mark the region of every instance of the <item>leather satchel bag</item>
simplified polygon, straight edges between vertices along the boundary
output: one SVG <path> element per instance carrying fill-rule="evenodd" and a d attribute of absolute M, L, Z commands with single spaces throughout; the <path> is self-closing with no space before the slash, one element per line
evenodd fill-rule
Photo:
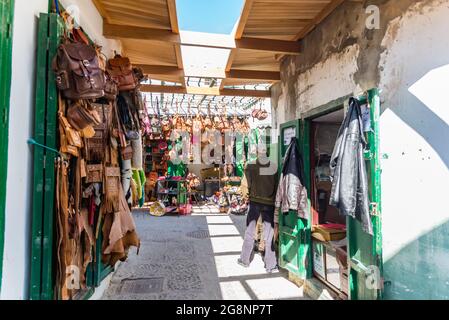
<path fill-rule="evenodd" d="M 90 104 L 85 101 L 78 101 L 70 106 L 67 111 L 67 118 L 69 122 L 76 130 L 81 131 L 87 127 L 91 125 L 95 126 L 101 124 L 101 119 L 98 113 Z"/>
<path fill-rule="evenodd" d="M 83 145 L 81 136 L 79 132 L 73 129 L 66 118 L 60 113 L 59 116 L 60 125 L 61 125 L 65 135 L 68 144 L 77 148 L 81 148 Z"/>
<path fill-rule="evenodd" d="M 97 99 L 104 96 L 105 80 L 105 75 L 103 70 L 101 70 L 96 50 L 92 46 L 82 43 L 66 43 L 59 46 L 57 54 L 53 61 L 53 66 L 56 76 L 56 83 L 64 98 L 72 100 L 89 99 Z"/>
<path fill-rule="evenodd" d="M 101 164 L 99 165 L 87 165 L 86 168 L 86 175 L 87 173 L 86 179 L 86 183 L 90 183 L 88 184 L 95 183 L 99 183 L 103 182 L 103 165 Z"/>
<path fill-rule="evenodd" d="M 129 58 L 123 57 L 116 55 L 115 59 L 110 59 L 108 62 L 108 72 L 117 83 L 120 91 L 128 91 L 133 90 L 137 87 L 138 83 Z"/>
<path fill-rule="evenodd" d="M 105 185 L 106 203 L 107 211 L 111 212 L 118 209 L 120 198 L 120 190 L 122 186 L 120 182 L 121 176 L 120 167 L 105 167 Z"/>

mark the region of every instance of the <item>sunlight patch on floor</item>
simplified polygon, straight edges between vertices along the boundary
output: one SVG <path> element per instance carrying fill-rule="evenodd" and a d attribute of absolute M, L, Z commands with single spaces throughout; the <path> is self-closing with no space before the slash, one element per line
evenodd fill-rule
<path fill-rule="evenodd" d="M 227 255 L 225 256 L 216 256 L 215 260 L 218 276 L 220 278 L 234 277 L 256 275 L 266 275 L 266 271 L 264 267 L 264 264 L 260 256 L 256 255 L 253 262 L 249 268 L 245 268 L 239 265 L 237 262 L 239 255 Z"/>
<path fill-rule="evenodd" d="M 229 253 L 231 253 L 240 252 L 242 248 L 243 244 L 243 239 L 239 236 L 235 237 L 217 237 L 211 238 L 211 241 L 214 254 Z"/>
<path fill-rule="evenodd" d="M 303 290 L 299 288 L 294 284 L 281 276 L 276 278 L 245 280 L 246 283 L 251 289 L 258 299 L 263 300 L 293 299 L 298 297 L 303 294 Z"/>
<path fill-rule="evenodd" d="M 230 217 L 228 216 L 207 216 L 206 219 L 208 224 L 233 224 L 233 223 Z"/>
<path fill-rule="evenodd" d="M 210 236 L 240 236 L 240 234 L 237 228 L 233 225 L 209 225 L 209 232 Z"/>
<path fill-rule="evenodd" d="M 231 281 L 229 282 L 221 282 L 220 285 L 222 295 L 224 300 L 251 300 L 250 296 L 241 282 L 237 281 Z"/>

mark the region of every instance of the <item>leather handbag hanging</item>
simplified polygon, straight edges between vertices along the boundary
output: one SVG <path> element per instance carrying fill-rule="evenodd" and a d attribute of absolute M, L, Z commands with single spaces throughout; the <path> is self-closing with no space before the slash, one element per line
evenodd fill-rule
<path fill-rule="evenodd" d="M 109 125 L 111 117 L 111 106 L 107 104 L 92 104 L 92 107 L 97 113 L 99 115 L 100 123 L 94 127 L 94 135 L 92 138 L 86 139 L 86 161 L 103 161 L 105 156 L 105 147 L 107 142 L 108 136 Z"/>
<path fill-rule="evenodd" d="M 123 57 L 117 54 L 114 59 L 110 59 L 108 62 L 108 72 L 117 83 L 120 91 L 128 91 L 133 90 L 137 87 L 138 83 L 129 58 Z"/>
<path fill-rule="evenodd" d="M 56 75 L 56 83 L 64 98 L 72 100 L 87 99 L 97 99 L 104 96 L 105 80 L 105 76 L 104 71 L 100 68 L 96 50 L 92 46 L 82 43 L 66 43 L 59 46 L 57 54 L 53 61 L 53 68 Z"/>
<path fill-rule="evenodd" d="M 105 76 L 106 76 L 104 92 L 105 92 L 104 96 L 107 100 L 111 101 L 115 101 L 119 92 L 118 85 L 118 84 L 111 76 L 107 71 L 105 74 Z"/>
<path fill-rule="evenodd" d="M 119 198 L 120 195 L 119 188 L 122 188 L 120 181 L 121 174 L 120 167 L 105 167 L 105 187 L 106 201 L 108 212 L 113 212 L 111 211 L 117 210 L 119 203 L 120 199 Z"/>
<path fill-rule="evenodd" d="M 67 139 L 68 144 L 77 148 L 81 148 L 83 145 L 81 136 L 79 132 L 73 129 L 66 118 L 60 113 L 59 116 L 60 125 L 61 125 Z"/>
<path fill-rule="evenodd" d="M 68 108 L 67 113 L 67 118 L 70 124 L 77 130 L 81 131 L 90 125 L 97 125 L 101 123 L 101 119 L 100 116 L 94 108 L 86 101 L 78 101 L 73 104 Z"/>
<path fill-rule="evenodd" d="M 90 183 L 88 184 L 95 183 L 99 183 L 103 182 L 103 165 L 101 164 L 97 165 L 87 165 L 86 168 L 86 183 Z"/>
<path fill-rule="evenodd" d="M 59 122 L 60 144 L 60 151 L 65 154 L 69 154 L 75 157 L 79 157 L 79 150 L 83 145 L 82 138 L 80 132 L 74 129 L 70 124 L 66 117 L 64 116 L 66 103 L 64 99 L 63 100 L 60 93 L 58 96 L 58 110 Z"/>

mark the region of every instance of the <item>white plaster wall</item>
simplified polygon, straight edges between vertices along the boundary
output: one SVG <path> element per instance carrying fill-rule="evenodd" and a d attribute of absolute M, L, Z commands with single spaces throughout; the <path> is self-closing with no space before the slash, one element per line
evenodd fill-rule
<path fill-rule="evenodd" d="M 30 236 L 32 189 L 32 150 L 27 144 L 27 140 L 33 135 L 34 111 L 34 95 L 36 42 L 37 32 L 37 21 L 39 13 L 48 11 L 48 0 L 16 0 L 14 23 L 12 71 L 12 80 L 10 108 L 9 150 L 5 222 L 5 243 L 3 267 L 3 275 L 0 299 L 24 299 L 28 298 L 30 255 Z M 67 1 L 61 1 L 65 6 L 72 3 L 78 4 L 81 10 L 81 24 L 92 39 L 103 45 L 105 54 L 112 55 L 114 49 L 120 51 L 120 43 L 102 38 L 102 19 L 90 0 Z"/>
<path fill-rule="evenodd" d="M 361 91 L 354 82 L 354 74 L 358 71 L 357 60 L 360 50 L 358 45 L 356 44 L 346 48 L 341 52 L 333 54 L 326 60 L 316 65 L 299 76 L 296 84 L 297 92 L 297 105 L 301 107 L 297 109 L 297 118 L 301 118 L 301 113 L 306 112 L 312 109 L 326 104 L 331 101 L 335 100 L 353 93 L 357 93 Z"/>
<path fill-rule="evenodd" d="M 383 49 L 379 65 L 381 94 L 383 103 L 380 124 L 381 152 L 389 156 L 382 161 L 382 220 L 385 279 L 393 284 L 386 288 L 386 298 L 391 299 L 417 298 L 426 299 L 449 299 L 449 208 L 446 203 L 449 187 L 449 105 L 447 96 L 449 87 L 449 37 L 445 36 L 449 29 L 449 2 L 445 0 L 435 0 L 413 5 L 407 12 L 390 22 L 382 44 Z M 354 75 L 357 71 L 357 57 L 363 53 L 356 44 L 341 52 L 333 54 L 307 71 L 299 75 L 296 85 L 296 119 L 304 112 L 328 103 L 338 98 L 361 91 L 354 79 Z M 289 99 L 288 87 L 284 81 L 275 116 L 281 124 L 294 115 L 285 115 Z M 294 74 L 295 66 L 292 62 L 285 71 L 290 79 Z"/>
<path fill-rule="evenodd" d="M 280 89 L 281 93 L 278 99 L 277 107 L 273 111 L 273 123 L 278 130 L 281 124 L 296 119 L 301 118 L 302 114 L 313 109 L 345 96 L 361 93 L 362 89 L 357 86 L 354 80 L 354 75 L 358 71 L 357 60 L 360 50 L 359 45 L 355 44 L 346 48 L 341 52 L 330 55 L 328 59 L 317 64 L 305 72 L 300 74 L 297 78 L 295 85 L 296 114 L 290 114 L 285 110 L 289 109 L 287 105 L 290 102 L 287 82 L 280 83 Z M 294 75 L 295 69 L 294 61 L 287 66 L 287 76 L 290 77 Z"/>
<path fill-rule="evenodd" d="M 449 208 L 447 204 L 449 175 L 449 105 L 447 96 L 449 87 L 449 38 L 447 34 L 449 27 L 449 5 L 447 1 L 442 1 L 433 8 L 427 7 L 419 14 L 412 8 L 409 13 L 391 22 L 383 44 L 387 49 L 382 56 L 381 63 L 384 69 L 381 75 L 381 83 L 386 109 L 381 118 L 381 150 L 390 157 L 382 162 L 383 172 L 382 181 L 384 258 L 386 265 L 394 260 L 394 272 L 410 273 L 410 279 L 417 276 L 413 273 L 419 270 L 418 276 L 423 280 L 418 292 L 415 284 L 402 280 L 401 287 L 408 292 L 429 297 L 449 298 L 449 249 L 446 232 L 449 221 Z M 425 279 L 430 284 L 433 279 L 437 280 L 439 288 L 434 285 L 428 288 Z M 409 261 L 401 258 L 400 252 L 409 252 Z M 436 290 L 447 291 L 444 295 Z"/>
<path fill-rule="evenodd" d="M 14 15 L 12 73 L 12 81 L 10 107 L 8 162 L 7 192 L 6 199 L 5 244 L 3 267 L 3 275 L 1 293 L 1 299 L 22 299 L 26 298 L 29 274 L 28 267 L 29 263 L 30 215 L 32 173 L 31 169 L 32 161 L 31 149 L 27 146 L 27 139 L 32 136 L 34 101 L 34 77 L 37 23 L 39 13 L 48 10 L 48 0 L 16 0 Z"/>

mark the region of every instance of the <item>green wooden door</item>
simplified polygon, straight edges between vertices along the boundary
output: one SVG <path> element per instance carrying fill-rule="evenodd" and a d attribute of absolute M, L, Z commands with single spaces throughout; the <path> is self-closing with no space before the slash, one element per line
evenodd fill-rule
<path fill-rule="evenodd" d="M 14 0 L 0 0 L 0 87 L 0 145 L 2 146 L 0 156 L 0 185 L 0 290 L 1 288 L 4 241 L 6 191 L 6 187 L 8 160 L 8 142 L 9 120 L 10 89 L 11 85 L 11 72 L 12 50 L 12 30 L 14 6 Z"/>
<path fill-rule="evenodd" d="M 297 212 L 292 211 L 287 215 L 280 213 L 279 220 L 279 261 L 280 267 L 285 269 L 299 277 L 305 279 L 309 277 L 311 272 L 310 245 L 311 221 L 305 220 L 298 217 Z M 303 158 L 304 167 L 304 172 L 308 172 L 310 167 L 309 154 L 309 145 L 308 138 L 309 136 L 308 123 L 300 120 L 297 120 L 281 125 L 280 139 L 279 144 L 279 160 L 280 170 L 282 170 L 283 159 L 293 136 L 297 139 L 300 151 Z M 309 178 L 307 178 L 306 184 L 309 184 Z"/>
<path fill-rule="evenodd" d="M 349 264 L 350 268 L 349 279 L 350 299 L 355 300 L 371 300 L 382 299 L 383 284 L 382 277 L 383 272 L 382 267 L 382 244 L 381 221 L 381 176 L 379 142 L 379 131 L 380 103 L 379 92 L 377 89 L 369 90 L 366 97 L 359 98 L 363 104 L 368 103 L 369 107 L 369 115 L 370 129 L 367 133 L 368 148 L 365 153 L 369 180 L 371 221 L 372 220 L 374 232 L 373 236 L 363 232 L 361 225 L 358 221 L 352 218 L 348 217 L 347 223 L 349 252 Z"/>

